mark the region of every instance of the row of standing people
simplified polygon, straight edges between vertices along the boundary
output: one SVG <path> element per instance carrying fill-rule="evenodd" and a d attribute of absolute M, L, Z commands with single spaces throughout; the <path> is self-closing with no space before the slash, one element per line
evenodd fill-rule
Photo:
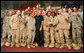
<path fill-rule="evenodd" d="M 72 9 L 68 9 L 68 13 L 67 14 L 65 7 L 63 10 L 61 9 L 58 10 L 58 15 L 53 18 L 52 14 L 51 16 L 51 11 L 48 11 L 46 16 L 46 11 L 43 11 L 41 16 L 41 11 L 38 11 L 34 17 L 34 13 L 32 12 L 28 13 L 28 15 L 24 15 L 24 12 L 21 13 L 20 11 L 17 11 L 15 15 L 12 15 L 13 12 L 10 11 L 9 14 L 9 16 L 5 16 L 3 20 L 2 31 L 2 36 L 1 41 L 2 39 L 2 45 L 6 44 L 7 46 L 11 45 L 12 48 L 15 44 L 18 48 L 20 45 L 25 46 L 27 45 L 28 48 L 37 46 L 37 45 L 42 46 L 44 45 L 44 47 L 55 47 L 59 48 L 68 47 L 70 50 L 72 46 L 75 49 L 81 49 L 79 48 L 83 47 L 82 39 L 81 34 L 82 36 L 82 25 L 83 25 L 81 20 L 80 15 L 77 14 L 77 10 L 78 9 L 74 8 L 74 12 L 72 12 Z M 70 35 L 69 31 L 71 26 L 72 28 L 72 38 L 70 39 L 69 35 Z M 8 36 L 6 39 L 7 34 Z"/>

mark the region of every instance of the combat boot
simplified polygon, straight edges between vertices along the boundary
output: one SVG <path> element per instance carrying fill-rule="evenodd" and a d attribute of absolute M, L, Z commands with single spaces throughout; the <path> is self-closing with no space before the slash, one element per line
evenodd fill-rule
<path fill-rule="evenodd" d="M 64 48 L 64 44 L 61 44 L 60 48 Z"/>
<path fill-rule="evenodd" d="M 77 45 L 81 48 L 83 48 L 83 44 L 79 44 Z"/>
<path fill-rule="evenodd" d="M 30 45 L 32 46 L 30 47 L 35 48 L 35 45 L 33 44 Z"/>
<path fill-rule="evenodd" d="M 71 45 L 70 44 L 66 44 L 67 48 L 70 49 L 71 49 Z"/>
<path fill-rule="evenodd" d="M 1 48 L 5 43 L 1 41 Z"/>
<path fill-rule="evenodd" d="M 26 42 L 22 42 L 21 45 L 22 46 L 24 46 L 22 47 L 26 46 Z"/>
<path fill-rule="evenodd" d="M 14 42 L 13 44 L 12 42 L 10 47 L 13 47 L 14 46 Z"/>
<path fill-rule="evenodd" d="M 10 46 L 10 43 L 8 42 L 5 43 L 6 46 Z"/>
<path fill-rule="evenodd" d="M 24 42 L 24 46 L 26 46 L 26 42 Z"/>
<path fill-rule="evenodd" d="M 23 46 L 23 42 L 21 42 L 20 45 Z"/>
<path fill-rule="evenodd" d="M 44 43 L 44 47 L 48 47 L 49 46 L 48 43 Z"/>
<path fill-rule="evenodd" d="M 21 45 L 18 43 L 17 42 L 15 46 L 18 47 Z"/>
<path fill-rule="evenodd" d="M 81 48 L 78 46 L 73 49 L 78 50 Z"/>
<path fill-rule="evenodd" d="M 51 48 L 54 47 L 54 43 L 50 43 L 49 47 Z"/>
<path fill-rule="evenodd" d="M 74 43 L 72 44 L 73 48 L 73 49 L 77 50 L 81 48 L 76 44 Z"/>
<path fill-rule="evenodd" d="M 30 48 L 30 45 L 28 43 L 27 48 Z"/>
<path fill-rule="evenodd" d="M 38 45 L 36 42 L 35 44 L 36 48 Z"/>
<path fill-rule="evenodd" d="M 55 43 L 55 47 L 58 48 L 60 47 L 60 43 Z"/>

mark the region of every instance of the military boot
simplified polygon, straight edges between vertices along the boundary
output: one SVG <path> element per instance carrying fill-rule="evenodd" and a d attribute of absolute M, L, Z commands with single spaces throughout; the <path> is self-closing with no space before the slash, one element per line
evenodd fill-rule
<path fill-rule="evenodd" d="M 30 47 L 35 48 L 35 45 L 33 44 L 30 45 L 32 46 Z"/>
<path fill-rule="evenodd" d="M 81 48 L 83 48 L 83 44 L 79 44 L 77 45 Z"/>
<path fill-rule="evenodd" d="M 26 42 L 22 42 L 21 45 L 22 46 L 24 46 L 22 47 L 26 46 Z"/>
<path fill-rule="evenodd" d="M 60 43 L 55 43 L 55 47 L 58 48 L 60 47 Z"/>
<path fill-rule="evenodd" d="M 28 43 L 27 48 L 30 48 L 30 45 Z"/>
<path fill-rule="evenodd" d="M 24 46 L 26 46 L 26 42 L 24 42 Z"/>
<path fill-rule="evenodd" d="M 6 46 L 10 46 L 10 43 L 8 42 L 5 43 Z"/>
<path fill-rule="evenodd" d="M 10 47 L 13 47 L 14 45 L 14 43 L 12 42 Z"/>
<path fill-rule="evenodd" d="M 15 46 L 18 47 L 20 46 L 20 43 L 16 43 Z"/>
<path fill-rule="evenodd" d="M 1 41 L 1 47 L 6 43 Z"/>
<path fill-rule="evenodd" d="M 20 45 L 23 46 L 23 42 L 21 42 Z"/>
<path fill-rule="evenodd" d="M 60 48 L 64 48 L 64 44 L 61 44 Z"/>
<path fill-rule="evenodd" d="M 70 44 L 66 44 L 67 48 L 70 49 L 71 49 L 71 45 Z"/>
<path fill-rule="evenodd" d="M 78 50 L 81 48 L 78 46 L 73 49 Z"/>
<path fill-rule="evenodd" d="M 54 43 L 50 43 L 49 47 L 51 48 L 54 47 Z"/>
<path fill-rule="evenodd" d="M 77 50 L 81 48 L 76 44 L 74 43 L 72 44 L 73 48 L 73 49 Z"/>
<path fill-rule="evenodd" d="M 36 48 L 38 45 L 36 42 L 35 44 Z"/>
<path fill-rule="evenodd" d="M 44 47 L 48 47 L 50 45 L 48 43 L 44 43 Z"/>

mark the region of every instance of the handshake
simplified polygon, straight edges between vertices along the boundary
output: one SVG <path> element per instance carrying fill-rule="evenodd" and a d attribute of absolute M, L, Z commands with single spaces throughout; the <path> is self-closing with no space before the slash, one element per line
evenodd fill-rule
<path fill-rule="evenodd" d="M 52 25 L 53 25 L 53 22 L 49 22 L 48 21 L 47 26 Z"/>

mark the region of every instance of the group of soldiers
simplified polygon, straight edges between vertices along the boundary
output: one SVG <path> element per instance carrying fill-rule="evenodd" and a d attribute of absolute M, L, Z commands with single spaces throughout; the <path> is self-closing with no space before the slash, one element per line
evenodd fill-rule
<path fill-rule="evenodd" d="M 12 48 L 15 44 L 17 48 L 18 47 L 20 46 L 20 42 L 22 46 L 25 46 L 26 44 L 26 40 L 28 45 L 28 47 L 30 43 L 33 48 L 33 43 L 35 35 L 35 19 L 33 17 L 34 13 L 33 15 L 33 12 L 29 12 L 28 15 L 24 16 L 24 10 L 22 13 L 18 10 L 15 14 L 12 13 L 15 13 L 11 10 L 12 11 L 6 11 L 7 13 L 5 17 L 4 14 L 5 16 L 5 12 L 2 16 L 3 19 L 2 24 L 2 32 L 1 45 L 2 47 L 5 43 L 6 46 L 10 46 L 10 44 Z M 27 17 L 29 18 L 24 18 Z M 28 35 L 29 35 L 29 36 L 28 37 Z M 32 38 L 32 39 L 31 40 L 31 38 Z"/>
<path fill-rule="evenodd" d="M 34 43 L 36 31 L 36 27 L 35 24 L 36 22 L 34 16 L 35 16 L 40 13 L 40 15 L 42 15 L 44 19 L 43 21 L 43 25 L 41 25 L 43 28 L 43 33 L 44 31 L 43 37 L 44 35 L 43 39 L 44 37 L 44 47 L 48 47 L 53 48 L 51 47 L 62 48 L 67 47 L 69 49 L 73 48 L 75 49 L 79 49 L 83 47 L 83 29 L 82 31 L 83 27 L 83 12 L 79 11 L 81 12 L 77 11 L 80 9 L 77 9 L 75 6 L 73 9 L 71 8 L 68 9 L 64 8 L 57 9 L 57 11 L 52 9 L 47 10 L 49 11 L 43 10 L 38 10 L 37 12 L 33 11 L 32 12 L 30 11 L 24 11 L 20 12 L 19 10 L 2 10 L 1 13 L 1 18 L 3 19 L 1 23 L 2 23 L 2 31 L 1 42 L 1 46 L 3 46 L 4 45 L 13 47 L 15 45 L 17 47 L 22 46 L 26 46 L 26 44 L 28 48 L 38 46 L 38 43 Z"/>

